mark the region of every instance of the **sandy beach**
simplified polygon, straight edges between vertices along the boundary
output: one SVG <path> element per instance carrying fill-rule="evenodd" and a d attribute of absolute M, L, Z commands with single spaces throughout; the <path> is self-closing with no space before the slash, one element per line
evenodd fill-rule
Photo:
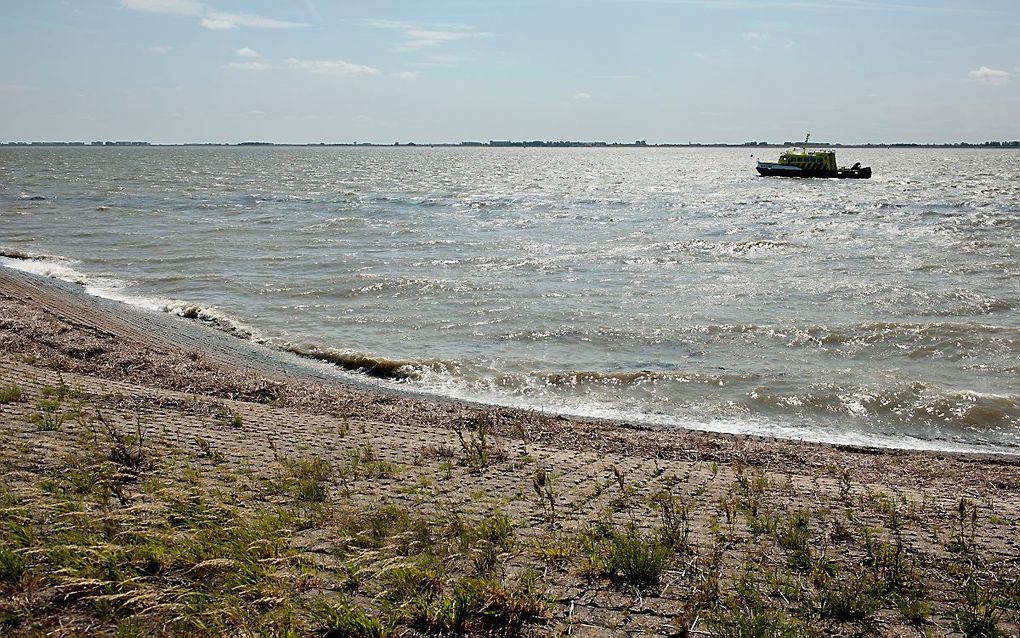
<path fill-rule="evenodd" d="M 0 632 L 21 635 L 281 634 L 338 635 L 508 634 L 521 635 L 1017 635 L 1020 625 L 1020 458 L 1003 456 L 869 449 L 640 427 L 393 394 L 341 382 L 324 368 L 190 321 L 87 296 L 77 287 L 0 267 Z"/>

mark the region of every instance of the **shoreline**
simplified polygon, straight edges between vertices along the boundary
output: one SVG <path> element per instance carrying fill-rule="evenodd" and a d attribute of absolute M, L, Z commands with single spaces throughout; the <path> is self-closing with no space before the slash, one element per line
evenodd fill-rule
<path fill-rule="evenodd" d="M 175 317 L 87 296 L 75 286 L 0 267 L 0 434 L 9 444 L 0 449 L 0 529 L 30 528 L 32 533 L 0 535 L 0 553 L 12 568 L 0 574 L 0 625 L 17 633 L 107 632 L 134 622 L 142 633 L 254 633 L 285 625 L 300 633 L 324 633 L 358 617 L 398 636 L 446 632 L 486 633 L 511 626 L 519 634 L 639 635 L 734 632 L 747 622 L 800 635 L 954 633 L 978 626 L 1020 631 L 1020 459 L 1009 456 L 859 448 L 744 436 L 662 430 L 392 393 L 340 382 L 321 367 Z M 253 572 L 235 568 L 250 559 L 224 531 L 241 529 L 273 549 Z M 166 537 L 175 545 L 141 560 L 137 553 Z M 97 573 L 88 557 L 97 551 L 116 568 Z M 458 617 L 444 615 L 455 600 L 471 600 Z M 285 520 L 270 533 L 252 521 Z M 418 584 L 405 593 L 396 572 Z M 236 571 L 255 579 L 238 585 Z M 68 524 L 82 536 L 69 541 Z"/>
<path fill-rule="evenodd" d="M 351 365 L 333 351 L 323 351 L 290 345 L 274 346 L 255 336 L 235 318 L 203 317 L 201 308 L 184 305 L 184 311 L 156 310 L 144 303 L 133 303 L 120 295 L 89 292 L 85 276 L 74 272 L 73 279 L 17 266 L 24 261 L 39 264 L 54 263 L 53 258 L 11 251 L 0 251 L 0 256 L 14 263 L 0 263 L 0 285 L 12 285 L 14 277 L 38 288 L 49 283 L 70 296 L 56 304 L 85 305 L 105 314 L 125 316 L 157 338 L 183 339 L 199 351 L 208 349 L 233 355 L 226 363 L 250 368 L 254 371 L 292 377 L 400 397 L 405 399 L 456 405 L 480 410 L 495 409 L 579 422 L 590 422 L 606 428 L 621 428 L 670 434 L 686 433 L 694 436 L 744 439 L 823 446 L 843 450 L 867 452 L 911 452 L 992 459 L 1001 457 L 1020 461 L 1020 451 L 985 449 L 974 443 L 958 443 L 943 439 L 918 439 L 912 445 L 905 436 L 888 441 L 866 440 L 842 440 L 838 437 L 802 438 L 753 432 L 742 432 L 733 426 L 715 428 L 680 425 L 622 417 L 618 418 L 541 410 L 531 406 L 497 403 L 430 392 L 410 387 L 394 387 L 384 383 L 401 379 L 398 370 L 385 369 L 379 374 L 359 367 L 362 357 L 354 356 L 358 361 Z M 384 361 L 384 365 L 394 365 L 400 362 Z"/>

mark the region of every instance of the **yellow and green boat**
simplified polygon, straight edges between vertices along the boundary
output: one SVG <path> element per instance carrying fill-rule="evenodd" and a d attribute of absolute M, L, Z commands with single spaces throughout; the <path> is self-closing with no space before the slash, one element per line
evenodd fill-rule
<path fill-rule="evenodd" d="M 787 150 L 780 155 L 778 162 L 758 162 L 756 169 L 761 176 L 777 176 L 811 178 L 867 179 L 871 177 L 872 172 L 870 167 L 861 167 L 859 162 L 850 167 L 838 167 L 836 162 L 835 151 L 829 150 L 808 150 L 806 138 L 804 148 Z"/>

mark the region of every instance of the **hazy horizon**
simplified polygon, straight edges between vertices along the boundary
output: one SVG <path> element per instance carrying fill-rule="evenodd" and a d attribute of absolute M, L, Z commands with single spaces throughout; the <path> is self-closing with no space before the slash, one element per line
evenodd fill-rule
<path fill-rule="evenodd" d="M 636 0 L 481 2 L 475 0 L 397 1 L 337 3 L 320 0 L 99 0 L 87 3 L 45 0 L 8 5 L 0 32 L 0 141 L 144 140 L 159 144 L 265 142 L 284 143 L 452 143 L 495 139 L 675 143 L 731 143 L 798 140 L 810 130 L 813 139 L 835 143 L 971 143 L 1019 139 L 1020 4 L 1005 0 L 911 2 L 858 0 Z"/>

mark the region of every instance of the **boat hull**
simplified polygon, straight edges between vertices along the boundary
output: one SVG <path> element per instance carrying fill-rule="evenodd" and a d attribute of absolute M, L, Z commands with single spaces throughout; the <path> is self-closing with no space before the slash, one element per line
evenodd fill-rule
<path fill-rule="evenodd" d="M 869 179 L 872 174 L 871 167 L 851 168 L 841 168 L 834 171 L 828 170 L 809 170 L 798 167 L 781 164 L 759 162 L 756 169 L 761 176 L 769 176 L 813 178 L 860 179 Z"/>

